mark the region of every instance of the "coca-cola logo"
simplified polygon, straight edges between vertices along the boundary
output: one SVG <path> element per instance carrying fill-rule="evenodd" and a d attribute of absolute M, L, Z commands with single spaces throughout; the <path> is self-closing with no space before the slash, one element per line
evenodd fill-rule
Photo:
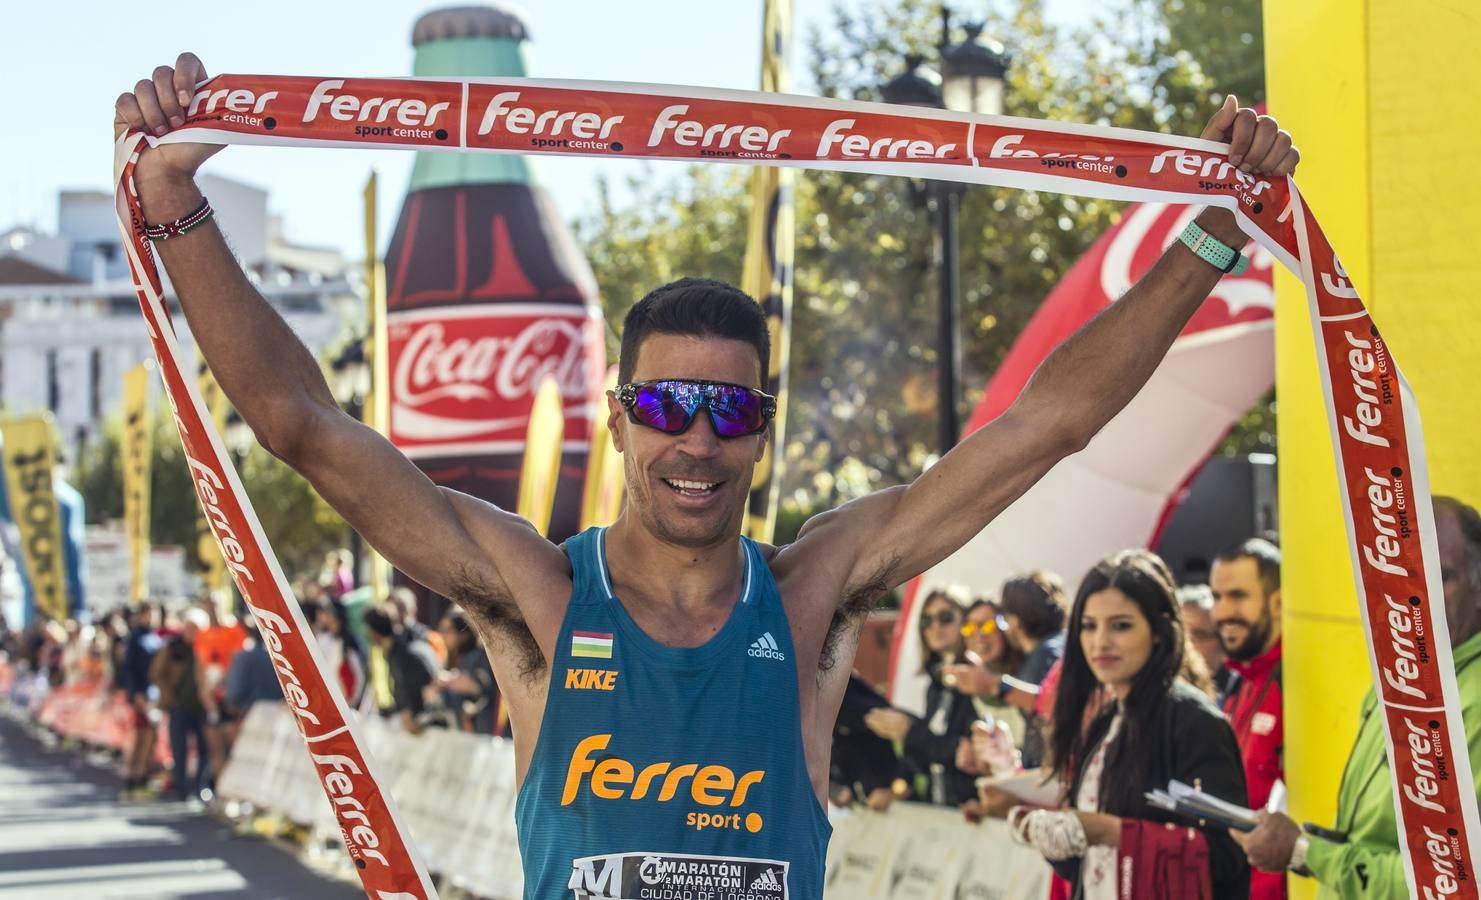
<path fill-rule="evenodd" d="M 392 343 L 392 403 L 395 438 L 412 442 L 449 441 L 502 432 L 521 437 L 535 390 L 548 376 L 555 380 L 564 398 L 585 401 L 589 390 L 587 319 L 532 315 L 521 322 L 502 317 L 500 333 L 493 333 L 487 318 L 424 319 L 395 328 Z"/>

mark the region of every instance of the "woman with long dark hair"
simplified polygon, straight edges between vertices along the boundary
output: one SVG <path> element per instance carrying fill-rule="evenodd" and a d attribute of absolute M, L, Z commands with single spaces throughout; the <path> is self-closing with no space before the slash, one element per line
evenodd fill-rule
<path fill-rule="evenodd" d="M 878 736 L 896 743 L 903 761 L 918 774 L 915 795 L 921 800 L 940 805 L 958 806 L 976 797 L 975 778 L 957 767 L 958 753 L 963 742 L 968 741 L 977 713 L 970 698 L 945 682 L 944 670 L 966 656 L 962 626 L 967 598 L 964 592 L 953 588 L 933 589 L 924 601 L 918 627 L 925 657 L 923 669 L 930 679 L 927 689 L 924 716 L 919 719 L 901 710 L 890 708 L 871 709 L 864 717 L 865 725 Z"/>
<path fill-rule="evenodd" d="M 1250 870 L 1242 852 L 1223 827 L 1167 828 L 1159 823 L 1178 822 L 1170 813 L 1148 805 L 1143 794 L 1175 779 L 1242 807 L 1247 802 L 1242 763 L 1232 729 L 1205 693 L 1179 679 L 1186 643 L 1170 573 L 1161 559 L 1146 551 L 1123 551 L 1100 562 L 1083 580 L 1071 611 L 1049 742 L 1051 766 L 1065 791 L 1066 807 L 1058 810 L 1013 808 L 1008 819 L 1016 837 L 1040 850 L 1083 900 L 1123 897 L 1231 900 L 1248 897 Z M 1084 713 L 1103 688 L 1111 699 L 1085 728 Z"/>

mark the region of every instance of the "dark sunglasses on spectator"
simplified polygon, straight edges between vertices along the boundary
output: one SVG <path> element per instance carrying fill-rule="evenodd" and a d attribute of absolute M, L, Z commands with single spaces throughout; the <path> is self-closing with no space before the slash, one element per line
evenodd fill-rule
<path fill-rule="evenodd" d="M 994 633 L 1006 630 L 1006 621 L 1000 616 L 980 623 L 972 622 L 967 622 L 962 625 L 961 632 L 964 637 L 973 637 L 979 633 L 985 637 Z"/>
<path fill-rule="evenodd" d="M 946 626 L 955 624 L 959 618 L 959 614 L 953 611 L 944 611 L 934 614 L 923 614 L 922 619 L 925 626 L 928 627 L 935 625 Z"/>
<path fill-rule="evenodd" d="M 673 435 L 683 434 L 690 426 L 701 406 L 706 409 L 716 435 L 721 438 L 734 438 L 758 433 L 764 430 L 776 413 L 776 398 L 756 389 L 729 383 L 684 379 L 667 379 L 620 385 L 616 391 L 617 399 L 627 411 L 630 421 Z"/>

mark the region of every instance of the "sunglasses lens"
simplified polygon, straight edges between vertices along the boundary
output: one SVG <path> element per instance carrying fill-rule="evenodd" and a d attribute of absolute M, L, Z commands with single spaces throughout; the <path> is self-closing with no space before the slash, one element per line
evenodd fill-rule
<path fill-rule="evenodd" d="M 757 432 L 762 428 L 764 421 L 761 398 L 754 392 L 743 388 L 726 385 L 715 385 L 708 399 L 712 422 L 718 436 L 723 437 L 735 437 Z"/>
<path fill-rule="evenodd" d="M 636 385 L 629 410 L 633 418 L 642 424 L 670 434 L 679 434 L 687 430 L 701 405 L 706 407 L 716 434 L 722 438 L 732 438 L 758 433 L 764 429 L 767 419 L 765 398 L 757 391 L 734 385 L 676 380 L 669 380 Z"/>
<path fill-rule="evenodd" d="M 663 382 L 640 386 L 630 411 L 643 424 L 671 434 L 682 433 L 689 424 L 697 404 L 686 403 L 684 388 L 689 386 Z"/>

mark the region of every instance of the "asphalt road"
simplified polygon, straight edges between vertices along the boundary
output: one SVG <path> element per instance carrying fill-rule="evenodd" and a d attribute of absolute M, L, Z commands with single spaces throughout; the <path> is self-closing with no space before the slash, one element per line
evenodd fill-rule
<path fill-rule="evenodd" d="M 14 721 L 0 715 L 0 900 L 71 900 L 75 898 L 147 898 L 203 900 L 259 898 L 363 899 L 360 886 L 320 876 L 307 868 L 290 851 L 260 838 L 234 837 L 228 825 L 179 803 L 156 801 L 123 802 L 118 799 L 119 779 L 113 770 L 91 764 L 78 753 L 49 750 Z"/>

